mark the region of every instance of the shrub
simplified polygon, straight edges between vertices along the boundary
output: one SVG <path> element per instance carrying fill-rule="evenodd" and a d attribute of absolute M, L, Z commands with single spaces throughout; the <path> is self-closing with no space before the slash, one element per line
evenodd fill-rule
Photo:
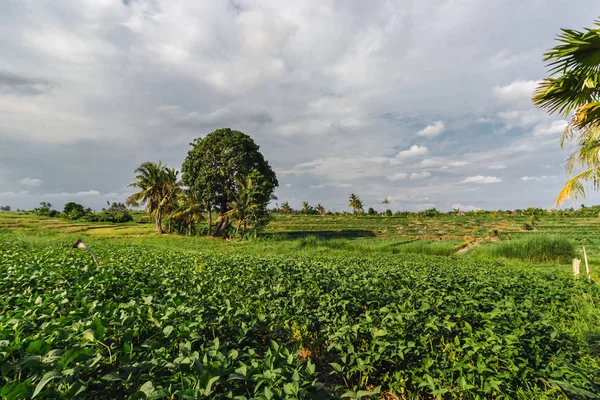
<path fill-rule="evenodd" d="M 368 210 L 368 215 L 376 215 L 377 213 L 371 206 Z"/>

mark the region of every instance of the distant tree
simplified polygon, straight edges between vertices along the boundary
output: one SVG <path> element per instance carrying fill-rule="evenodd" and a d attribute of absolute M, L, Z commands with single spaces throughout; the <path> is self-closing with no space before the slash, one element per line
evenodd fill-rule
<path fill-rule="evenodd" d="M 324 215 L 326 211 L 325 210 L 324 206 L 319 203 L 318 203 L 315 208 L 315 211 L 320 215 Z"/>
<path fill-rule="evenodd" d="M 303 201 L 302 206 L 301 213 L 306 215 L 313 214 L 314 212 L 314 210 L 312 206 L 310 206 L 308 201 Z"/>
<path fill-rule="evenodd" d="M 11 207 L 8 205 L 4 206 L 2 206 L 0 207 L 0 211 L 7 212 L 11 211 Z"/>
<path fill-rule="evenodd" d="M 391 217 L 393 213 L 392 212 L 390 209 L 386 209 L 385 214 L 386 216 Z"/>
<path fill-rule="evenodd" d="M 64 207 L 62 214 L 64 218 L 75 220 L 81 218 L 86 214 L 86 210 L 84 209 L 83 205 L 73 202 L 67 202 Z M 88 211 L 91 212 L 91 210 Z"/>
<path fill-rule="evenodd" d="M 34 209 L 33 212 L 38 215 L 43 216 L 55 217 L 59 214 L 57 210 L 53 210 L 52 208 L 52 204 L 48 202 L 41 202 L 39 207 Z"/>
<path fill-rule="evenodd" d="M 594 190 L 600 189 L 600 142 L 597 137 L 600 126 L 600 20 L 592 28 L 587 28 L 582 31 L 563 29 L 557 39 L 559 44 L 546 53 L 544 61 L 548 62 L 549 76 L 540 82 L 533 96 L 533 104 L 548 110 L 550 114 L 558 113 L 564 118 L 571 118 L 561 138 L 561 148 L 568 141 L 576 140 L 577 146 L 567 159 L 565 164 L 567 171 L 571 176 L 557 197 L 555 207 L 570 199 L 585 198 L 585 185 L 590 184 Z M 575 168 L 584 170 L 574 175 Z"/>
<path fill-rule="evenodd" d="M 377 211 L 372 207 L 371 206 L 368 210 L 368 215 L 377 215 Z"/>
<path fill-rule="evenodd" d="M 107 201 L 108 208 L 105 210 L 108 212 L 127 212 L 129 211 L 127 207 L 124 203 L 116 202 L 111 203 Z"/>
<path fill-rule="evenodd" d="M 386 197 L 382 202 L 382 203 L 384 206 L 386 211 L 387 211 L 390 203 L 390 201 L 388 197 Z"/>
<path fill-rule="evenodd" d="M 157 233 L 163 233 L 162 220 L 166 210 L 170 207 L 174 200 L 178 186 L 177 175 L 177 171 L 168 168 L 161 161 L 154 163 L 149 161 L 144 163 L 133 172 L 137 173 L 136 181 L 127 186 L 141 189 L 127 198 L 126 204 L 133 207 L 145 206 L 147 212 L 154 216 Z"/>
<path fill-rule="evenodd" d="M 281 213 L 290 215 L 294 213 L 294 212 L 293 208 L 289 205 L 288 201 L 284 201 L 281 205 L 280 207 L 280 211 Z"/>
<path fill-rule="evenodd" d="M 363 212 L 363 204 L 361 200 L 357 194 L 351 193 L 349 199 L 349 205 L 353 210 L 354 214 L 355 213 Z"/>
<path fill-rule="evenodd" d="M 214 209 L 218 212 L 218 216 L 215 229 L 212 233 L 213 236 L 222 236 L 226 234 L 229 218 L 227 214 L 230 203 L 235 201 L 240 189 L 237 183 L 245 181 L 254 169 L 264 178 L 262 187 L 265 191 L 266 206 L 270 200 L 274 190 L 279 185 L 275 173 L 259 151 L 259 147 L 251 137 L 241 132 L 225 128 L 210 133 L 203 138 L 197 138 L 191 144 L 192 148 L 189 152 L 182 166 L 182 178 L 185 185 L 195 192 L 197 197 L 205 206 L 209 214 Z M 209 218 L 209 228 L 211 228 L 213 218 Z"/>

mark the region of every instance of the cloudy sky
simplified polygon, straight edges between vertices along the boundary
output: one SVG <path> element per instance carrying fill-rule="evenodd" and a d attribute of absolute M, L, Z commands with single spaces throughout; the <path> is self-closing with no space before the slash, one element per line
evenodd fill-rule
<path fill-rule="evenodd" d="M 566 177 L 561 164 L 569 151 L 559 149 L 559 137 L 566 122 L 534 108 L 529 100 L 538 80 L 546 76 L 541 54 L 555 44 L 554 38 L 561 27 L 580 28 L 591 25 L 600 10 L 596 0 L 551 0 L 397 0 L 393 1 L 333 0 L 280 1 L 271 0 L 1 0 L 0 5 L 0 204 L 30 209 L 42 201 L 50 201 L 59 208 L 67 201 L 77 201 L 94 208 L 126 198 L 135 167 L 147 160 L 161 160 L 176 168 L 181 165 L 192 140 L 220 127 L 232 127 L 253 136 L 281 181 L 277 195 L 297 207 L 304 199 L 334 209 L 347 209 L 349 192 L 360 194 L 366 206 L 381 207 L 382 198 L 389 197 L 392 209 L 457 208 L 505 209 L 532 206 L 550 207 Z M 600 199 L 592 195 L 587 204 Z"/>

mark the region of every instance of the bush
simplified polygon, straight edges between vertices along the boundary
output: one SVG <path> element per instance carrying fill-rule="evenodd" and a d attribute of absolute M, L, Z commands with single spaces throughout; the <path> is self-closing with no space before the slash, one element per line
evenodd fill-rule
<path fill-rule="evenodd" d="M 385 212 L 385 215 L 389 217 L 393 216 L 392 215 L 392 211 L 389 209 L 388 208 Z"/>
<path fill-rule="evenodd" d="M 368 215 L 377 215 L 377 213 L 371 206 L 368 210 Z"/>
<path fill-rule="evenodd" d="M 564 238 L 542 235 L 532 235 L 534 236 L 507 241 L 503 241 L 496 244 L 477 248 L 474 250 L 474 254 L 492 257 L 502 257 L 519 259 L 538 262 L 564 262 L 569 261 L 575 257 L 575 248 L 573 243 Z"/>

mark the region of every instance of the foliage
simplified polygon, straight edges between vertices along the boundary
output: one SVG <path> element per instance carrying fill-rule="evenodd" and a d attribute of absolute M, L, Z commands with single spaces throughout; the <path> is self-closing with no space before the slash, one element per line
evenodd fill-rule
<path fill-rule="evenodd" d="M 320 215 L 324 215 L 326 211 L 325 210 L 324 206 L 319 203 L 315 206 L 315 212 Z"/>
<path fill-rule="evenodd" d="M 367 214 L 370 215 L 377 215 L 377 211 L 373 208 L 371 206 L 368 210 Z"/>
<path fill-rule="evenodd" d="M 4 206 L 0 206 L 0 211 L 6 212 L 10 212 L 11 211 L 11 207 L 8 205 Z"/>
<path fill-rule="evenodd" d="M 288 201 L 283 201 L 279 209 L 280 213 L 290 215 L 294 213 L 294 212 L 293 208 L 289 205 Z"/>
<path fill-rule="evenodd" d="M 86 210 L 84 209 L 83 205 L 73 202 L 69 202 L 65 204 L 63 209 L 62 216 L 67 219 L 75 220 L 81 218 L 86 214 Z"/>
<path fill-rule="evenodd" d="M 578 313 L 584 298 L 597 310 L 600 289 L 566 274 L 548 273 L 545 269 L 466 260 L 452 262 L 438 257 L 386 255 L 360 256 L 316 256 L 206 252 L 196 255 L 145 246 L 121 246 L 98 241 L 90 243 L 102 261 L 97 269 L 88 254 L 69 248 L 70 242 L 43 248 L 3 239 L 0 243 L 0 330 L 0 394 L 7 398 L 227 398 L 311 398 L 370 397 L 381 391 L 401 398 L 532 398 L 559 396 L 547 381 L 570 379 L 571 369 L 556 359 L 578 366 L 587 348 L 573 326 L 587 317 Z"/>
<path fill-rule="evenodd" d="M 202 203 L 206 204 L 209 213 L 214 207 L 220 215 L 214 233 L 218 237 L 225 233 L 228 222 L 226 214 L 229 210 L 229 205 L 241 196 L 239 182 L 246 182 L 252 170 L 261 176 L 261 185 L 265 192 L 265 196 L 268 200 L 264 205 L 265 209 L 278 183 L 275 173 L 259 151 L 259 147 L 251 137 L 241 132 L 227 128 L 214 131 L 202 138 L 195 139 L 191 144 L 192 148 L 189 152 L 182 166 L 182 177 L 183 181 Z"/>
<path fill-rule="evenodd" d="M 363 204 L 359 196 L 353 193 L 351 193 L 349 199 L 349 206 L 353 209 L 353 213 L 361 213 L 364 211 L 363 208 Z"/>
<path fill-rule="evenodd" d="M 176 196 L 180 188 L 180 183 L 177 179 L 178 172 L 174 169 L 167 168 L 167 166 L 160 161 L 155 163 L 149 161 L 144 163 L 133 172 L 137 173 L 136 181 L 127 186 L 139 188 L 141 190 L 128 197 L 126 201 L 129 206 L 145 206 L 147 212 L 151 214 L 155 220 L 156 230 L 159 234 L 163 232 L 162 221 L 164 214 L 172 211 Z"/>
<path fill-rule="evenodd" d="M 557 206 L 570 198 L 577 199 L 585 196 L 585 184 L 590 182 L 594 189 L 599 189 L 600 168 L 598 155 L 600 139 L 600 22 L 596 22 L 595 27 L 579 31 L 564 28 L 558 38 L 559 44 L 545 54 L 544 61 L 548 62 L 550 76 L 540 83 L 533 97 L 534 104 L 547 109 L 551 113 L 558 113 L 565 118 L 573 113 L 561 140 L 562 147 L 566 141 L 577 140 L 577 149 L 567 158 L 566 167 L 571 177 L 559 194 L 556 200 Z M 573 175 L 575 168 L 584 168 L 583 172 Z"/>

